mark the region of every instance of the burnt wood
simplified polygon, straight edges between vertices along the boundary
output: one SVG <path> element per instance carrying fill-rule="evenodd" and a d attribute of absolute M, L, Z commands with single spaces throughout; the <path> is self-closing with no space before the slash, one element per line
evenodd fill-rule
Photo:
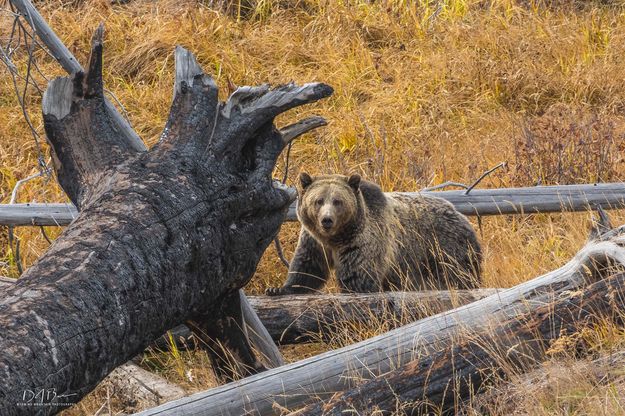
<path fill-rule="evenodd" d="M 31 268 L 13 286 L 4 290 L 0 305 L 0 414 L 32 414 L 33 407 L 17 406 L 26 391 L 54 389 L 57 396 L 77 401 L 114 369 L 132 358 L 167 330 L 185 321 L 207 324 L 209 317 L 217 323 L 224 319 L 222 300 L 237 293 L 249 281 L 265 248 L 276 235 L 295 193 L 270 178 L 277 158 L 292 137 L 293 127 L 285 137 L 272 123 L 281 112 L 329 96 L 333 89 L 323 84 L 241 87 L 224 102 L 218 101 L 216 83 L 201 71 L 190 52 L 177 48 L 175 92 L 169 118 L 160 142 L 148 151 L 137 150 L 111 117 L 102 93 L 102 30 L 96 31 L 88 72 L 52 80 L 43 98 L 44 127 L 54 154 L 54 163 L 59 181 L 74 204 L 82 208 L 76 219 Z M 246 357 L 247 339 L 238 338 L 233 356 Z M 55 413 L 64 407 L 51 405 L 36 408 L 40 413 Z M 250 372 L 255 368 L 241 358 L 240 364 Z"/>

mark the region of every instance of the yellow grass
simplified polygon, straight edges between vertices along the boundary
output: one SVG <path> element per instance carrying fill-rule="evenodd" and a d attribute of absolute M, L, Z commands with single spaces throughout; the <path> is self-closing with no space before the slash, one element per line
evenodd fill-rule
<path fill-rule="evenodd" d="M 358 1 L 305 0 L 259 1 L 254 9 L 235 7 L 230 15 L 207 7 L 208 2 L 184 0 L 131 0 L 127 5 L 113 6 L 104 1 L 78 1 L 61 8 L 58 1 L 37 2 L 41 12 L 82 63 L 87 59 L 91 33 L 101 20 L 106 24 L 105 61 L 105 84 L 123 104 L 135 129 L 149 146 L 155 143 L 167 118 L 172 91 L 174 46 L 178 43 L 190 49 L 225 92 L 228 78 L 236 85 L 268 83 L 323 81 L 335 87 L 335 95 L 326 101 L 291 112 L 277 121 L 280 126 L 308 114 L 322 114 L 330 125 L 301 138 L 293 148 L 288 179 L 293 184 L 299 172 L 355 172 L 380 184 L 386 191 L 419 189 L 449 180 L 470 183 L 485 170 L 504 160 L 509 166 L 492 174 L 480 186 L 495 187 L 619 180 L 624 177 L 625 85 L 625 15 L 620 1 L 539 2 L 530 0 Z M 508 287 L 555 268 L 567 261 L 587 239 L 588 213 L 483 218 L 479 232 L 485 253 L 483 287 Z M 18 107 L 9 76 L 0 71 L 0 202 L 7 203 L 15 182 L 36 171 L 37 149 Z M 284 281 L 286 271 L 270 246 L 247 290 L 255 294 Z M 19 201 L 64 201 L 63 193 L 53 180 L 35 179 L 19 193 Z M 36 228 L 18 228 L 23 260 L 27 267 L 46 251 L 47 244 Z M 179 381 L 187 370 L 197 368 L 199 358 L 182 355 L 165 359 L 162 372 Z M 17 276 L 18 272 L 7 239 L 6 228 L 0 232 L 0 275 Z M 292 255 L 299 225 L 287 223 L 280 234 L 288 258 Z M 42 136 L 39 95 L 31 92 L 27 97 L 31 118 Z M 39 66 L 47 77 L 63 74 L 56 62 L 42 56 Z M 625 223 L 625 211 L 611 214 L 614 224 Z M 6 16 L 0 16 L 0 37 L 7 34 Z M 208 377 L 201 376 L 190 388 L 201 389 Z M 56 237 L 61 230 L 47 226 L 48 235 Z M 93 406 L 87 405 L 74 413 L 89 413 Z M 18 56 L 16 63 L 23 72 L 26 62 Z M 284 174 L 281 162 L 275 176 Z"/>

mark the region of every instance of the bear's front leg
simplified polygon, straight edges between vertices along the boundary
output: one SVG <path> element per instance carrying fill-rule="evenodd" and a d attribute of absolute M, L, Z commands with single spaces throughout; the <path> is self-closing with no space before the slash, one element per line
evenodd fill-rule
<path fill-rule="evenodd" d="M 292 294 L 312 293 L 316 292 L 326 284 L 332 265 L 332 255 L 328 252 L 303 228 L 301 228 L 298 244 L 294 256 L 290 264 L 287 282 L 281 287 L 271 287 L 266 290 L 266 294 L 272 296 Z"/>

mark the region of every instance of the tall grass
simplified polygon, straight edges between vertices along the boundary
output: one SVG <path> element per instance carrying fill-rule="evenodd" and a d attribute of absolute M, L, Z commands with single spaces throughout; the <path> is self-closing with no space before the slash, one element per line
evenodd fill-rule
<path fill-rule="evenodd" d="M 493 187 L 617 180 L 624 178 L 625 72 L 622 57 L 625 53 L 624 5 L 621 1 L 487 0 L 399 1 L 262 0 L 233 2 L 176 0 L 133 0 L 120 6 L 107 0 L 58 2 L 41 0 L 36 5 L 79 60 L 86 63 L 91 33 L 102 20 L 107 27 L 104 56 L 106 85 L 124 105 L 134 127 L 149 146 L 155 143 L 166 120 L 171 100 L 173 76 L 173 46 L 180 43 L 194 52 L 205 70 L 213 75 L 224 92 L 229 81 L 237 85 L 247 84 L 322 81 L 334 86 L 336 93 L 329 99 L 278 118 L 279 126 L 314 112 L 327 117 L 329 126 L 301 138 L 292 149 L 288 180 L 293 183 L 298 172 L 355 172 L 380 184 L 385 191 L 414 190 L 448 181 L 470 182 L 488 168 L 506 159 L 509 168 L 495 172 L 480 185 Z M 482 218 L 479 231 L 484 250 L 484 286 L 508 287 L 557 267 L 571 257 L 587 238 L 588 218 L 587 213 Z M 17 106 L 9 76 L 0 71 L 0 202 L 6 203 L 16 181 L 36 171 L 37 150 Z M 256 293 L 285 281 L 286 271 L 270 246 L 247 290 Z M 62 201 L 66 199 L 54 181 L 36 180 L 28 183 L 20 192 L 20 201 Z M 48 245 L 37 228 L 17 228 L 26 267 L 44 253 Z M 18 276 L 14 255 L 8 246 L 6 230 L 0 229 L 0 274 Z M 284 224 L 280 236 L 288 257 L 293 253 L 298 224 Z M 194 359 L 181 355 L 168 364 L 175 379 L 193 367 Z M 26 98 L 35 125 L 41 132 L 40 97 L 32 91 Z M 49 78 L 63 72 L 49 57 L 40 56 L 40 68 Z M 625 223 L 625 212 L 613 213 L 614 224 Z M 283 177 L 284 161 L 279 162 L 275 176 Z M 47 226 L 48 234 L 55 238 L 61 230 Z M 7 36 L 8 26 L 0 23 L 0 36 Z M 17 59 L 22 70 L 27 62 Z"/>

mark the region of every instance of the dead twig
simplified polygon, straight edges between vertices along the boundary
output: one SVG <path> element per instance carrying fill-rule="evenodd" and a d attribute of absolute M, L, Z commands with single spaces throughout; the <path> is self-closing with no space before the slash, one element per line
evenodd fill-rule
<path fill-rule="evenodd" d="M 441 189 L 449 187 L 460 187 L 466 189 L 468 189 L 468 185 L 462 183 L 450 181 L 447 181 L 441 184 L 421 189 L 421 191 L 427 192 Z"/>
<path fill-rule="evenodd" d="M 507 165 L 507 161 L 505 161 L 500 163 L 496 166 L 483 173 L 475 182 L 466 189 L 465 194 L 466 195 L 468 195 L 472 189 L 476 187 L 482 180 L 496 170 Z"/>
<path fill-rule="evenodd" d="M 274 240 L 275 247 L 279 258 L 284 265 L 288 268 L 290 267 L 290 263 L 286 258 L 283 251 L 280 241 L 278 237 L 277 236 Z"/>
<path fill-rule="evenodd" d="M 48 236 L 45 230 L 44 226 L 39 226 L 41 233 L 45 240 L 51 245 L 52 243 L 51 239 Z"/>

